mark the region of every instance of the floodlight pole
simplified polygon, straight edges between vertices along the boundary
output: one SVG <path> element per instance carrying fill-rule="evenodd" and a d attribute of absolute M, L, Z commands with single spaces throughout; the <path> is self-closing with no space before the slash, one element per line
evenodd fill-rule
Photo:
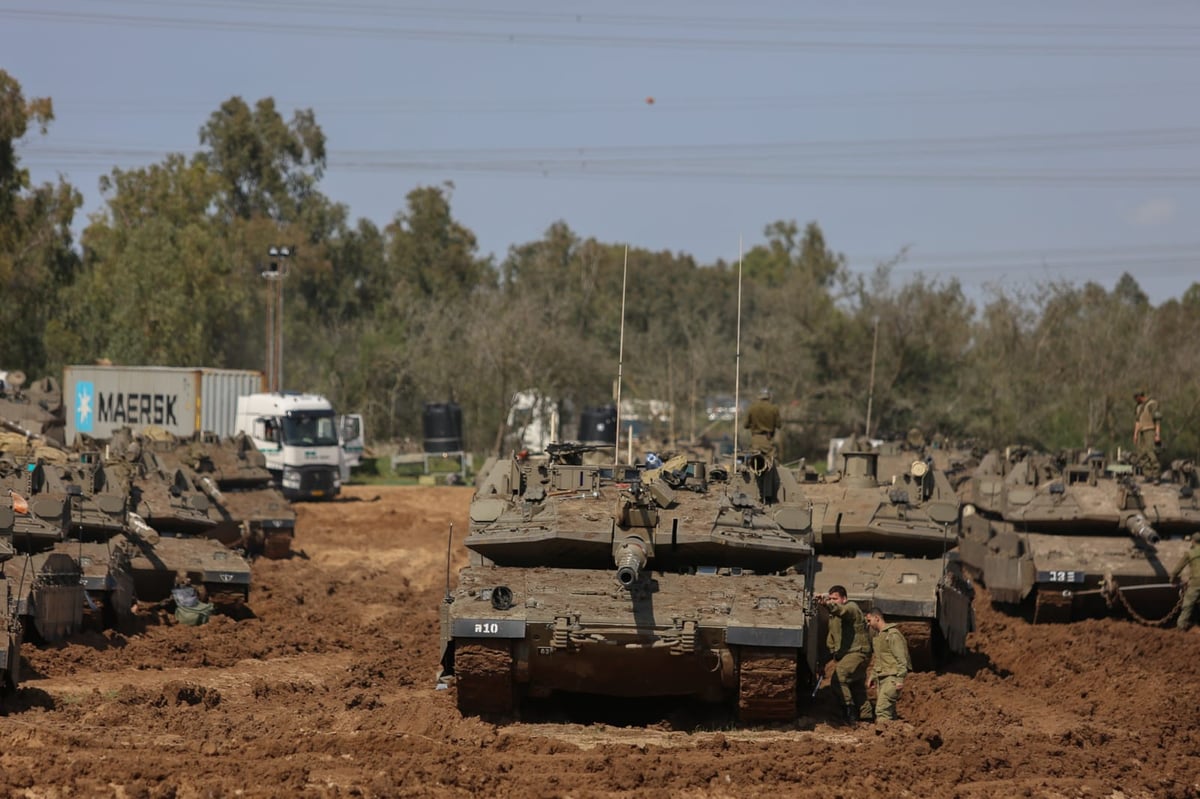
<path fill-rule="evenodd" d="M 268 392 L 281 392 L 283 388 L 283 281 L 287 273 L 287 260 L 294 252 L 295 248 L 287 246 L 271 246 L 268 250 L 270 260 L 267 267 L 261 274 L 267 281 L 267 356 L 266 361 L 268 384 Z"/>

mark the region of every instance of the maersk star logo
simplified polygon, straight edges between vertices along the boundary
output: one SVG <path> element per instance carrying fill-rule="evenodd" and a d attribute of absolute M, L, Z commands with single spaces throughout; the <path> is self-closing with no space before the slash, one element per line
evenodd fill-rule
<path fill-rule="evenodd" d="M 93 403 L 94 391 L 92 382 L 80 382 L 77 387 L 76 396 L 76 427 L 79 432 L 91 432 L 94 418 Z"/>

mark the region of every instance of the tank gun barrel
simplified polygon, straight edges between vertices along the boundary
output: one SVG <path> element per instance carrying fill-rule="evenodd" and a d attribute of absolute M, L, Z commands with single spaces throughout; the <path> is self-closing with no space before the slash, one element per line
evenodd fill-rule
<path fill-rule="evenodd" d="M 23 436 L 29 439 L 40 440 L 44 440 L 44 436 L 34 432 L 15 422 L 7 419 L 0 419 L 0 428 L 6 429 L 12 432 Z"/>
<path fill-rule="evenodd" d="M 208 475 L 200 475 L 196 481 L 199 488 L 214 502 L 220 504 L 223 502 L 223 497 L 221 492 L 214 481 Z"/>
<path fill-rule="evenodd" d="M 159 534 L 152 528 L 138 515 L 132 512 L 128 514 L 128 527 L 130 532 L 150 546 L 156 545 L 159 540 Z"/>
<path fill-rule="evenodd" d="M 1124 521 L 1124 525 L 1128 532 L 1136 539 L 1148 545 L 1154 545 L 1158 543 L 1160 539 L 1159 535 L 1141 512 L 1135 512 L 1126 517 Z"/>
<path fill-rule="evenodd" d="M 639 538 L 633 537 L 616 543 L 613 554 L 616 567 L 618 580 L 622 586 L 627 587 L 636 581 L 647 564 L 648 559 L 646 542 Z"/>

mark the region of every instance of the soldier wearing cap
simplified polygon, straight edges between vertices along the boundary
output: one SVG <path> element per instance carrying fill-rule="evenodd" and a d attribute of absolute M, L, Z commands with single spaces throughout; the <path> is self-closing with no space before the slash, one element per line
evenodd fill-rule
<path fill-rule="evenodd" d="M 751 432 L 751 449 L 762 453 L 773 462 L 776 454 L 774 439 L 775 432 L 779 428 L 781 419 L 779 409 L 771 400 L 770 389 L 765 387 L 760 390 L 758 399 L 750 406 L 744 427 Z"/>
<path fill-rule="evenodd" d="M 1171 575 L 1172 581 L 1177 581 L 1186 568 L 1188 572 L 1188 578 L 1177 624 L 1178 629 L 1186 631 L 1192 626 L 1192 617 L 1195 609 L 1200 599 L 1200 531 L 1191 535 L 1191 546 L 1188 552 L 1184 554 L 1173 570 Z"/>
<path fill-rule="evenodd" d="M 1138 389 L 1133 396 L 1136 403 L 1133 437 L 1135 452 L 1131 461 L 1134 466 L 1140 468 L 1146 477 L 1157 477 L 1161 469 L 1157 451 L 1162 446 L 1161 433 L 1161 414 L 1157 400 L 1149 397 L 1145 389 Z"/>

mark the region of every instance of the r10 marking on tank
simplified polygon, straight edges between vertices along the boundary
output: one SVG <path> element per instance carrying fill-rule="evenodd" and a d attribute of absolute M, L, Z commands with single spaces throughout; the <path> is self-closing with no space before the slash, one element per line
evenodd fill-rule
<path fill-rule="evenodd" d="M 474 632 L 478 634 L 497 634 L 499 631 L 499 624 L 494 622 L 478 622 L 474 624 Z"/>

